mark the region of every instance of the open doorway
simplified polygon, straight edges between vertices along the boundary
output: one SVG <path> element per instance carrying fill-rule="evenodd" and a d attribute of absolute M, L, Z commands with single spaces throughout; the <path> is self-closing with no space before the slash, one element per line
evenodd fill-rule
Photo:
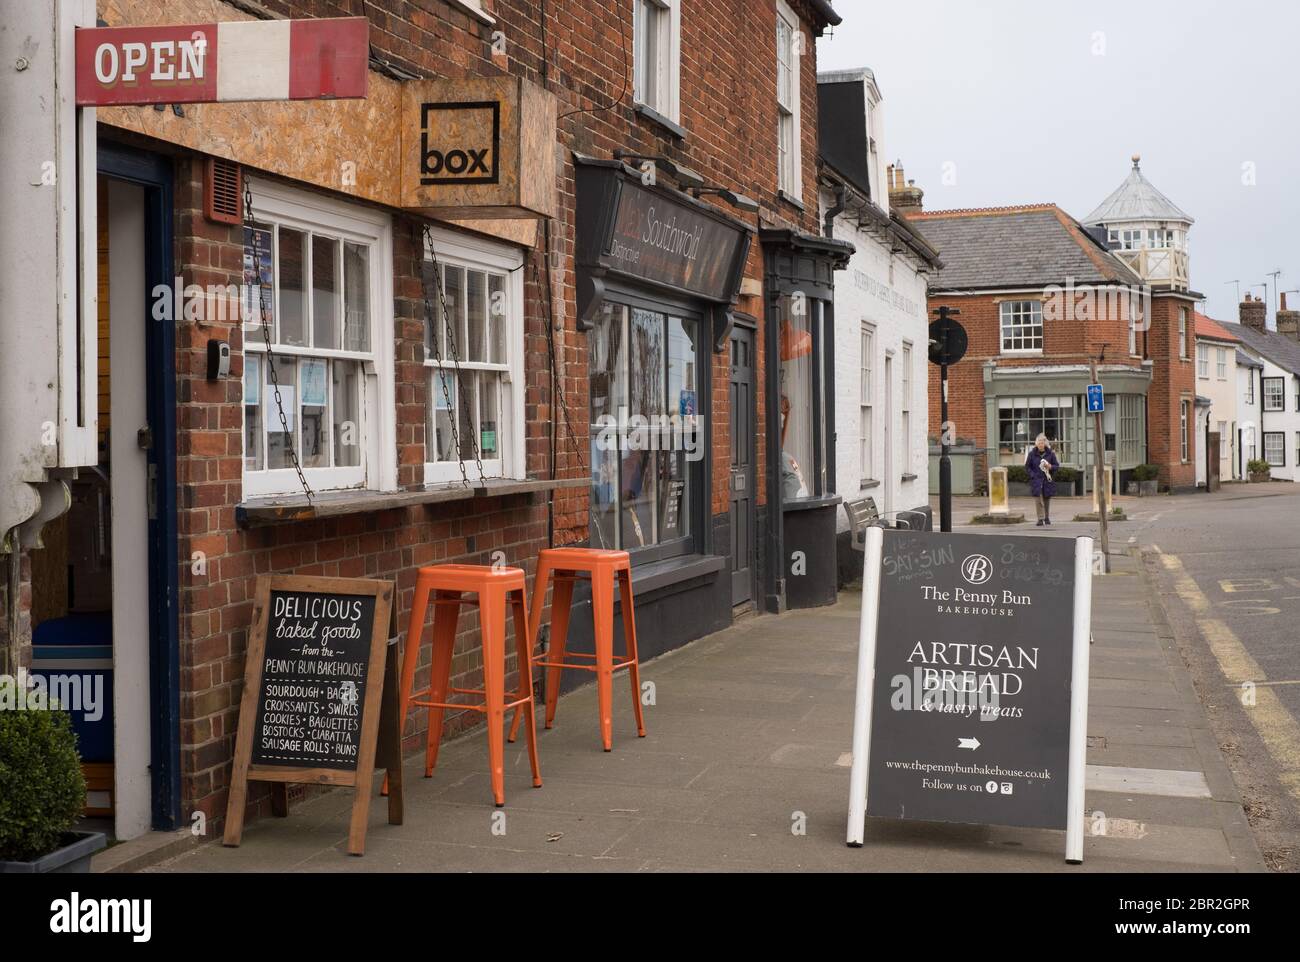
<path fill-rule="evenodd" d="M 96 195 L 98 463 L 68 482 L 72 502 L 66 515 L 47 525 L 32 558 L 32 671 L 67 693 L 88 790 L 86 816 L 120 840 L 136 837 L 153 828 L 173 828 L 179 821 L 179 750 L 177 664 L 173 322 L 152 319 L 152 293 L 159 284 L 171 286 L 170 163 L 146 154 L 110 149 L 101 153 Z"/>

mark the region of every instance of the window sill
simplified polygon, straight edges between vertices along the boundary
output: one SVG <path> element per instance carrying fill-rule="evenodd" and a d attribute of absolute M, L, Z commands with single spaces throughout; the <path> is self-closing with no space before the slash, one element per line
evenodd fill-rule
<path fill-rule="evenodd" d="M 639 116 L 662 128 L 676 140 L 681 141 L 685 140 L 687 135 L 686 129 L 659 112 L 644 104 L 636 103 L 633 108 L 634 112 Z"/>
<path fill-rule="evenodd" d="M 310 503 L 304 494 L 249 499 L 236 506 L 236 523 L 243 528 L 375 512 L 417 505 L 467 500 L 483 497 L 501 497 L 520 494 L 537 494 L 564 488 L 586 487 L 590 485 L 590 477 L 577 478 L 513 480 L 509 479 L 488 479 L 468 488 L 458 484 L 419 489 L 384 492 L 365 490 L 326 492 L 315 495 Z"/>
<path fill-rule="evenodd" d="M 917 475 L 913 473 L 904 473 L 901 477 L 901 481 L 906 482 L 912 481 L 917 479 Z"/>
<path fill-rule="evenodd" d="M 632 583 L 635 596 L 680 584 L 694 579 L 714 576 L 726 566 L 727 558 L 723 556 L 693 554 L 668 559 L 639 566 L 634 563 L 632 567 Z"/>
<path fill-rule="evenodd" d="M 458 9 L 472 18 L 485 25 L 494 26 L 497 22 L 496 18 L 472 3 L 461 0 L 446 0 L 450 5 Z"/>
<path fill-rule="evenodd" d="M 798 198 L 782 189 L 778 191 L 778 198 L 788 204 L 796 208 L 801 211 L 806 211 L 805 204 Z"/>
<path fill-rule="evenodd" d="M 873 479 L 864 479 L 860 485 L 860 490 L 868 490 L 879 487 L 881 482 Z"/>

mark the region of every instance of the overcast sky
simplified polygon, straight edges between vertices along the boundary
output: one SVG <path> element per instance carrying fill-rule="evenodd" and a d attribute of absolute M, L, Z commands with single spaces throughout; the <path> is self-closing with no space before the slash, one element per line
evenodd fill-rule
<path fill-rule="evenodd" d="M 871 67 L 884 97 L 884 152 L 925 190 L 926 210 L 1053 202 L 1082 220 L 1126 177 L 1135 152 L 1149 181 L 1196 220 L 1191 232 L 1190 286 L 1207 297 L 1210 316 L 1237 321 L 1235 278 L 1244 292 L 1280 269 L 1280 291 L 1300 289 L 1300 67 L 1295 54 L 1300 33 L 1300 4 L 1290 0 L 874 0 L 836 0 L 844 23 L 818 42 L 818 70 Z M 943 184 L 945 165 L 951 162 L 956 184 Z M 1269 277 L 1270 323 L 1277 291 Z M 1300 308 L 1300 293 L 1287 299 Z"/>

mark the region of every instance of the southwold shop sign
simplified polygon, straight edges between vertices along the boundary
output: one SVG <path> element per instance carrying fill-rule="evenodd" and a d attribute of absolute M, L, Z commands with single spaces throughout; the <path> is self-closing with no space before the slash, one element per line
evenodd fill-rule
<path fill-rule="evenodd" d="M 401 824 L 400 732 L 395 658 L 387 655 L 393 585 L 383 581 L 271 575 L 259 579 L 245 666 L 244 684 L 224 838 L 225 845 L 240 845 L 248 781 L 274 782 L 273 803 L 277 815 L 287 814 L 286 783 L 350 786 L 355 789 L 348 852 L 363 854 L 373 770 L 377 763 L 388 770 L 390 782 L 389 823 Z"/>
<path fill-rule="evenodd" d="M 847 843 L 862 845 L 865 816 L 1065 829 L 1068 862 L 1082 862 L 1092 540 L 918 533 L 871 528 L 867 536 Z"/>
<path fill-rule="evenodd" d="M 742 232 L 684 204 L 674 203 L 630 181 L 622 181 L 613 232 L 607 252 L 607 264 L 623 273 L 668 284 L 683 290 L 716 298 L 724 297 L 730 283 Z"/>
<path fill-rule="evenodd" d="M 369 44 L 366 17 L 308 20 L 259 20 L 185 25 L 85 28 L 76 30 L 76 102 L 78 106 L 363 98 L 367 95 Z"/>

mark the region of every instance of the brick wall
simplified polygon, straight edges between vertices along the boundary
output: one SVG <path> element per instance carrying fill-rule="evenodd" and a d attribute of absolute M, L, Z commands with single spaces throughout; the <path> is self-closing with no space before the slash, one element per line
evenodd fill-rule
<path fill-rule="evenodd" d="M 1001 352 L 1000 305 L 1002 301 L 1021 299 L 1031 295 L 982 295 L 954 296 L 934 293 L 929 296 L 930 317 L 940 305 L 958 308 L 961 312 L 958 318 L 967 331 L 969 345 L 964 360 L 949 368 L 949 419 L 953 424 L 956 438 L 973 440 L 980 449 L 987 444 L 987 424 L 983 376 L 986 363 L 992 361 L 1000 369 L 1046 365 L 1085 365 L 1106 345 L 1107 366 L 1118 364 L 1140 368 L 1141 361 L 1127 355 L 1127 317 L 1123 311 L 1114 311 L 1102 302 L 1097 316 L 1086 320 L 1074 319 L 1044 320 L 1044 353 L 1024 356 L 1003 356 Z M 935 437 L 940 428 L 940 377 L 938 365 L 928 366 L 930 423 Z M 990 460 L 982 458 L 976 462 L 976 479 L 985 476 Z M 997 453 L 989 452 L 992 465 L 997 463 Z"/>
<path fill-rule="evenodd" d="M 815 187 L 816 69 L 811 41 L 801 62 L 804 210 L 776 197 L 775 9 L 773 3 L 686 1 L 682 11 L 681 124 L 689 133 L 680 143 L 663 126 L 632 113 L 630 90 L 631 4 L 554 1 L 546 5 L 547 68 L 543 68 L 539 3 L 504 0 L 491 5 L 499 23 L 490 29 L 443 0 L 390 0 L 363 4 L 317 1 L 264 4 L 275 15 L 298 17 L 366 15 L 371 19 L 371 44 L 378 57 L 417 75 L 453 77 L 509 71 L 551 88 L 559 100 L 558 170 L 559 214 L 549 229 L 549 247 L 532 253 L 525 267 L 527 469 L 531 477 L 550 474 L 550 425 L 556 422 L 556 473 L 561 477 L 587 474 L 587 345 L 575 329 L 574 172 L 570 149 L 606 158 L 617 148 L 678 159 L 709 180 L 759 199 L 763 211 L 748 221 L 817 232 Z M 399 625 L 410 611 L 416 567 L 437 562 L 488 563 L 494 550 L 532 574 L 536 552 L 547 545 L 547 506 L 523 496 L 399 509 L 333 519 L 241 530 L 234 522 L 240 496 L 243 345 L 238 324 L 182 325 L 178 335 L 178 522 L 182 568 L 180 600 L 183 801 L 186 808 L 220 819 L 224 809 L 256 576 L 273 572 L 396 580 Z M 422 485 L 428 379 L 422 364 L 423 319 L 419 223 L 397 214 L 393 224 L 397 480 L 402 487 Z M 215 224 L 202 217 L 202 158 L 185 156 L 176 162 L 177 269 L 186 284 L 231 284 L 242 280 L 241 228 Z M 714 514 L 727 510 L 728 423 L 726 355 L 712 357 L 715 484 L 710 495 Z M 554 510 L 555 544 L 580 543 L 588 538 L 587 489 L 557 491 Z M 477 614 L 465 614 L 459 626 L 453 685 L 478 682 Z M 556 365 L 573 439 L 551 390 L 544 287 L 545 252 L 549 252 Z M 206 341 L 215 337 L 231 342 L 231 378 L 210 384 L 206 379 Z M 762 279 L 762 256 L 755 242 L 745 276 Z M 425 724 L 421 712 L 406 729 L 407 747 L 414 747 Z M 492 29 L 505 34 L 506 56 L 492 56 Z M 759 476 L 762 477 L 764 404 L 759 395 Z M 750 297 L 738 306 L 763 321 L 758 297 Z M 452 732 L 479 719 L 450 719 Z M 265 795 L 250 799 L 255 811 L 266 805 Z M 427 663 L 416 678 L 417 687 L 427 683 Z"/>
<path fill-rule="evenodd" d="M 1188 488 L 1195 486 L 1195 463 L 1198 447 L 1195 425 L 1195 348 L 1193 303 L 1181 297 L 1157 294 L 1152 298 L 1151 325 L 1148 334 L 1148 350 L 1153 361 L 1152 380 L 1147 407 L 1148 461 L 1159 466 L 1161 487 Z M 1181 403 L 1189 402 L 1188 428 L 1189 442 L 1188 458 L 1183 461 L 1181 447 Z M 1185 356 L 1180 352 L 1179 333 L 1180 308 L 1186 312 L 1187 335 Z"/>

